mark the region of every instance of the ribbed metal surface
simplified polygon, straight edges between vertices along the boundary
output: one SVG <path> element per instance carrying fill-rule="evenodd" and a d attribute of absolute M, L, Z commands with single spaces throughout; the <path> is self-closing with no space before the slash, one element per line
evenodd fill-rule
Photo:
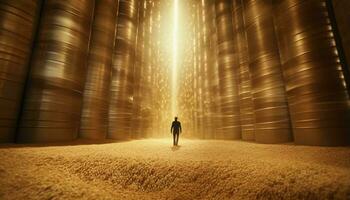
<path fill-rule="evenodd" d="M 210 1 L 206 0 L 207 1 L 202 1 L 202 13 L 203 29 L 202 27 L 203 33 L 203 37 L 202 37 L 204 49 L 203 48 L 204 70 L 205 76 L 204 80 L 205 86 L 204 91 L 205 96 L 204 103 L 205 119 L 204 123 L 205 125 L 204 130 L 205 128 L 205 133 L 204 138 L 213 139 L 215 134 L 214 122 L 215 118 L 214 119 L 214 114 L 213 95 L 212 90 L 213 80 L 211 79 L 213 75 L 215 67 L 215 63 L 213 60 L 214 56 L 212 46 L 212 37 L 213 21 L 215 24 L 215 16 L 212 11 L 213 5 L 214 3 L 214 11 L 215 7 L 214 1 Z M 215 46 L 217 46 L 216 44 L 215 42 Z"/>
<path fill-rule="evenodd" d="M 141 69 L 140 80 L 140 93 L 139 93 L 141 101 L 140 104 L 140 121 L 141 119 L 140 127 L 143 137 L 150 137 L 156 135 L 156 133 L 152 126 L 154 117 L 160 113 L 158 109 L 155 113 L 154 110 L 157 106 L 153 103 L 159 99 L 156 97 L 154 97 L 156 89 L 160 86 L 152 86 L 152 78 L 159 72 L 153 73 L 152 69 L 154 70 L 157 65 L 159 67 L 160 63 L 156 62 L 152 65 L 152 59 L 159 59 L 159 55 L 156 55 L 157 49 L 157 43 L 160 38 L 155 36 L 159 30 L 158 23 L 159 6 L 160 2 L 158 1 L 154 1 L 150 2 L 146 0 L 146 9 L 144 13 L 143 29 L 144 35 L 143 39 L 143 43 L 142 62 L 143 64 Z M 151 98 L 155 98 L 154 100 Z"/>
<path fill-rule="evenodd" d="M 155 9 L 158 4 L 156 1 L 142 0 L 139 5 L 139 16 L 137 41 L 136 56 L 136 61 L 134 69 L 134 94 L 132 135 L 133 138 L 147 137 L 151 137 L 155 132 L 152 128 L 153 115 L 152 108 L 152 99 L 153 91 L 155 88 L 151 87 L 151 81 L 152 73 L 151 71 L 153 66 L 151 62 L 153 57 L 153 53 L 157 50 L 150 47 L 154 43 L 153 39 L 155 39 L 154 35 L 158 29 L 155 27 L 156 19 L 155 14 L 157 13 Z"/>
<path fill-rule="evenodd" d="M 212 54 L 211 45 L 211 30 L 212 16 L 210 2 L 211 1 L 205 0 L 201 2 L 202 28 L 202 63 L 203 85 L 203 118 L 204 116 L 203 123 L 203 134 L 205 139 L 209 139 L 213 138 L 213 132 L 212 123 L 213 121 L 211 117 L 212 116 L 210 104 L 212 95 L 210 90 L 211 86 L 210 79 L 212 75 L 213 62 L 211 62 L 211 52 Z"/>
<path fill-rule="evenodd" d="M 130 134 L 132 124 L 133 100 L 133 79 L 135 56 L 136 39 L 138 20 L 138 0 L 120 0 L 119 5 L 118 23 L 116 44 L 112 61 L 112 74 L 110 90 L 109 117 L 108 138 L 117 139 L 128 139 L 132 136 Z"/>
<path fill-rule="evenodd" d="M 257 142 L 264 143 L 274 143 L 287 142 L 292 140 L 291 130 L 284 83 L 282 74 L 278 48 L 275 33 L 273 21 L 273 5 L 271 0 L 243 0 L 244 10 L 244 15 L 249 52 L 249 60 L 253 91 L 255 120 L 255 138 Z"/>
<path fill-rule="evenodd" d="M 32 42 L 35 34 L 36 25 L 38 20 L 39 8 L 41 1 L 37 0 L 2 0 L 0 3 L 0 142 L 14 142 L 16 125 L 21 102 L 24 85 L 28 70 L 28 64 L 31 53 Z"/>
<path fill-rule="evenodd" d="M 193 131 L 191 135 L 191 137 L 197 137 L 198 133 L 198 123 L 199 125 L 198 118 L 198 86 L 197 71 L 197 67 L 198 41 L 198 36 L 197 32 L 198 28 L 197 26 L 198 22 L 198 10 L 197 12 L 198 6 L 198 0 L 196 4 L 194 1 L 192 7 L 193 11 L 192 16 L 193 16 L 192 29 L 193 38 L 192 45 L 192 51 L 193 55 L 191 59 L 191 65 L 189 65 L 192 75 L 192 80 L 189 81 L 188 87 L 192 87 L 193 102 L 191 110 L 193 117 L 193 122 L 192 120 L 193 126 Z"/>
<path fill-rule="evenodd" d="M 216 19 L 218 39 L 218 55 L 219 77 L 220 102 L 222 125 L 221 129 L 223 134 L 217 136 L 218 138 L 227 139 L 237 139 L 241 138 L 239 111 L 238 83 L 237 78 L 237 74 L 239 66 L 238 59 L 237 51 L 236 47 L 234 43 L 234 39 L 232 21 L 232 5 L 231 1 L 223 0 L 216 0 Z"/>
<path fill-rule="evenodd" d="M 134 80 L 133 102 L 132 127 L 132 138 L 139 138 L 143 136 L 142 132 L 141 123 L 142 123 L 141 118 L 141 104 L 143 100 L 142 95 L 142 83 L 141 79 L 143 79 L 142 72 L 145 66 L 143 60 L 144 56 L 143 55 L 145 51 L 144 46 L 145 41 L 144 37 L 146 33 L 147 27 L 145 27 L 146 13 L 149 9 L 149 4 L 147 7 L 147 0 L 139 0 L 138 26 L 137 37 L 137 42 L 135 54 Z"/>
<path fill-rule="evenodd" d="M 194 64 L 194 80 L 195 85 L 194 86 L 195 104 L 196 126 L 194 134 L 195 138 L 203 138 L 204 134 L 204 111 L 203 107 L 204 99 L 204 81 L 205 77 L 203 73 L 204 70 L 203 53 L 205 50 L 203 46 L 203 24 L 202 20 L 204 17 L 202 14 L 202 8 L 201 3 L 199 0 L 195 6 L 194 10 L 195 14 L 195 37 L 196 43 L 195 41 Z"/>
<path fill-rule="evenodd" d="M 79 126 L 81 112 L 82 96 L 86 71 L 86 64 L 94 1 L 90 0 L 48 0 L 44 3 L 43 11 L 37 43 L 34 50 L 33 60 L 31 62 L 31 72 L 29 76 L 28 88 L 26 92 L 25 99 L 18 137 L 18 142 L 48 142 L 67 141 L 72 140 L 77 137 Z"/>
<path fill-rule="evenodd" d="M 83 102 L 81 121 L 79 135 L 80 138 L 96 139 L 101 139 L 106 138 L 107 133 L 108 119 L 109 86 L 110 82 L 111 68 L 112 57 L 115 38 L 117 10 L 118 6 L 118 0 L 95 0 L 94 18 L 91 36 L 89 55 L 87 69 L 87 74 L 85 84 Z"/>
<path fill-rule="evenodd" d="M 332 2 L 337 25 L 341 39 L 341 42 L 343 46 L 344 53 L 346 57 L 347 65 L 349 73 L 350 71 L 350 28 L 349 24 L 350 18 L 350 11 L 349 13 L 350 7 L 350 1 L 346 0 L 328 0 Z"/>
<path fill-rule="evenodd" d="M 213 131 L 212 136 L 214 139 L 218 135 L 220 135 L 219 131 L 222 123 L 221 118 L 221 114 L 219 105 L 220 105 L 219 81 L 218 60 L 217 61 L 218 53 L 217 37 L 216 22 L 216 17 L 215 0 L 209 0 L 208 4 L 209 8 L 208 13 L 208 19 L 210 19 L 209 25 L 210 35 L 210 52 L 209 56 L 210 60 L 209 72 L 210 76 L 208 81 L 210 86 L 209 88 L 210 94 L 210 107 Z"/>
<path fill-rule="evenodd" d="M 296 144 L 317 145 L 344 145 L 349 144 L 350 117 L 349 106 L 350 104 L 337 50 L 335 45 L 334 36 L 328 15 L 325 1 L 313 0 L 289 0 L 287 1 L 278 1 L 276 12 L 276 25 L 278 29 L 278 35 L 281 52 L 281 57 L 286 84 L 295 141 Z"/>
<path fill-rule="evenodd" d="M 239 101 L 241 129 L 242 139 L 250 141 L 251 140 L 255 140 L 254 127 L 254 106 L 253 101 L 252 88 L 251 77 L 249 67 L 249 58 L 247 42 L 244 22 L 243 17 L 243 8 L 241 0 L 232 0 L 233 8 L 233 27 L 234 31 L 233 33 L 236 38 L 236 44 L 238 53 L 239 63 L 238 79 L 239 81 Z"/>

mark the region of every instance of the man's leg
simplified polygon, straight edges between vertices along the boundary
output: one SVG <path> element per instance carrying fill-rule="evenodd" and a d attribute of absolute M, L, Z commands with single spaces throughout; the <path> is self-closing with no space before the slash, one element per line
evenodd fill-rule
<path fill-rule="evenodd" d="M 179 135 L 179 133 L 177 133 L 176 141 L 176 145 L 178 145 Z"/>
<path fill-rule="evenodd" d="M 176 140 L 175 135 L 177 134 L 173 133 L 173 146 L 177 145 L 176 144 L 175 138 Z"/>

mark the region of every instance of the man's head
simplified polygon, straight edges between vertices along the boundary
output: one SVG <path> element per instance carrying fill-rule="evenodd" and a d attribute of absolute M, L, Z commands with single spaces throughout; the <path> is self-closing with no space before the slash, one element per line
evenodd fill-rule
<path fill-rule="evenodd" d="M 179 118 L 175 117 L 175 121 L 177 121 L 177 119 Z"/>

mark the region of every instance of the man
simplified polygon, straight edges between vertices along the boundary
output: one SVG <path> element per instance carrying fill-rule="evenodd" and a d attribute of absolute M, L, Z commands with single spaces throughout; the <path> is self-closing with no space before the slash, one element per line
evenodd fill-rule
<path fill-rule="evenodd" d="M 171 131 L 171 132 L 173 135 L 173 145 L 176 146 L 178 145 L 179 135 L 182 131 L 181 126 L 181 124 L 178 120 L 177 122 L 177 117 L 175 117 L 175 121 L 172 122 Z"/>

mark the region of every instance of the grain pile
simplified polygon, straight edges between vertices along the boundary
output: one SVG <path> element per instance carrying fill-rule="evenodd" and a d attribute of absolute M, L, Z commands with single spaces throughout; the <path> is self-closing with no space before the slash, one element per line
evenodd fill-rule
<path fill-rule="evenodd" d="M 350 199 L 350 147 L 315 147 L 295 146 L 291 144 L 275 145 L 258 144 L 239 141 L 180 140 L 180 146 L 176 148 L 171 147 L 171 139 L 149 139 L 124 142 L 112 142 L 100 144 L 90 144 L 83 141 L 64 144 L 36 145 L 0 145 L 0 199 L 268 199 Z"/>

